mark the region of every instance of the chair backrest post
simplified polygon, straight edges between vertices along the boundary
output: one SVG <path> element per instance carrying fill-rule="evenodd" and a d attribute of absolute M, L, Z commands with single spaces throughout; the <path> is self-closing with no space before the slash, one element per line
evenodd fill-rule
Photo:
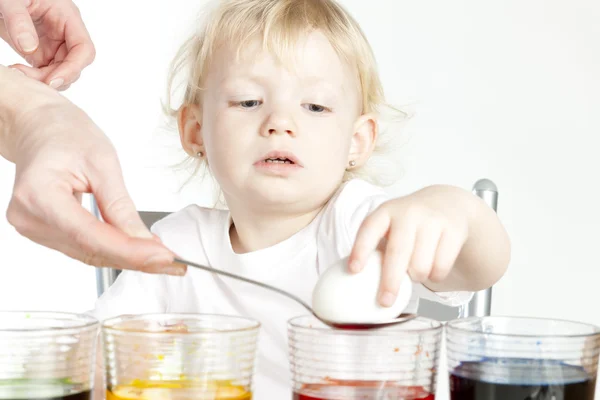
<path fill-rule="evenodd" d="M 466 308 L 464 308 L 464 314 L 460 317 L 470 317 L 474 316 L 481 317 L 491 315 L 492 297 L 492 287 L 482 291 L 476 292 Z M 472 192 L 479 197 L 497 213 L 498 195 L 498 190 L 496 185 L 489 179 L 481 179 L 476 182 L 473 187 Z"/>

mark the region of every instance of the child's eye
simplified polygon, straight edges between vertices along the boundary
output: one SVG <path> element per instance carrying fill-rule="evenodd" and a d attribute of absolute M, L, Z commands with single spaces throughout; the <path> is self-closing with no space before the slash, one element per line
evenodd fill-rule
<path fill-rule="evenodd" d="M 320 113 L 329 112 L 332 110 L 328 108 L 327 107 L 316 104 L 309 103 L 307 104 L 303 104 L 304 107 L 308 110 L 315 113 Z"/>
<path fill-rule="evenodd" d="M 258 106 L 262 103 L 260 100 L 243 100 L 245 101 L 231 102 L 231 105 L 236 106 L 247 109 L 254 108 Z"/>

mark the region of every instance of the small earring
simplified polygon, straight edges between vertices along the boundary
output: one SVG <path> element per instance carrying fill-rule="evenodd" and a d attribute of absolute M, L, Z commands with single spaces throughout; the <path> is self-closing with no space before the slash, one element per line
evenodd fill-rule
<path fill-rule="evenodd" d="M 356 166 L 356 161 L 352 160 L 349 162 L 349 166 L 352 167 Z"/>
<path fill-rule="evenodd" d="M 201 158 L 205 155 L 204 154 L 202 151 L 198 151 L 200 152 L 197 152 L 196 156 L 199 158 Z"/>

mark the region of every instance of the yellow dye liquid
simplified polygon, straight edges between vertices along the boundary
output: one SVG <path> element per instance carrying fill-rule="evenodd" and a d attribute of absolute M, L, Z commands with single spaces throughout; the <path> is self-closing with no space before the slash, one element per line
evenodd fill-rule
<path fill-rule="evenodd" d="M 148 381 L 137 380 L 127 385 L 118 385 L 107 390 L 106 400 L 252 400 L 252 393 L 240 386 L 224 381 L 195 382 L 187 380 L 175 381 Z"/>

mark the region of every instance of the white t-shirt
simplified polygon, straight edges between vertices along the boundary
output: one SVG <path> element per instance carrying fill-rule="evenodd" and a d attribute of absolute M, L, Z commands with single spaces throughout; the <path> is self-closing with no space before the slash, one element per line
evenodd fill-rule
<path fill-rule="evenodd" d="M 244 254 L 236 254 L 231 247 L 229 233 L 231 221 L 229 211 L 203 208 L 193 204 L 157 222 L 152 228 L 167 247 L 182 258 L 264 282 L 293 293 L 310 304 L 312 291 L 323 269 L 349 254 L 359 227 L 366 216 L 390 198 L 383 190 L 362 180 L 352 180 L 342 186 L 328 204 L 310 224 L 288 239 L 271 247 Z M 123 271 L 115 282 L 97 302 L 93 314 L 100 320 L 117 315 L 159 312 L 180 312 L 240 315 L 253 318 L 261 322 L 256 374 L 254 380 L 254 398 L 258 400 L 287 399 L 291 397 L 290 381 L 287 354 L 287 321 L 293 317 L 306 314 L 306 310 L 288 298 L 246 283 L 213 274 L 190 267 L 185 277 L 147 274 L 129 271 Z M 472 297 L 470 292 L 434 293 L 420 284 L 413 284 L 413 295 L 405 312 L 417 312 L 419 297 L 454 306 L 465 304 Z"/>

